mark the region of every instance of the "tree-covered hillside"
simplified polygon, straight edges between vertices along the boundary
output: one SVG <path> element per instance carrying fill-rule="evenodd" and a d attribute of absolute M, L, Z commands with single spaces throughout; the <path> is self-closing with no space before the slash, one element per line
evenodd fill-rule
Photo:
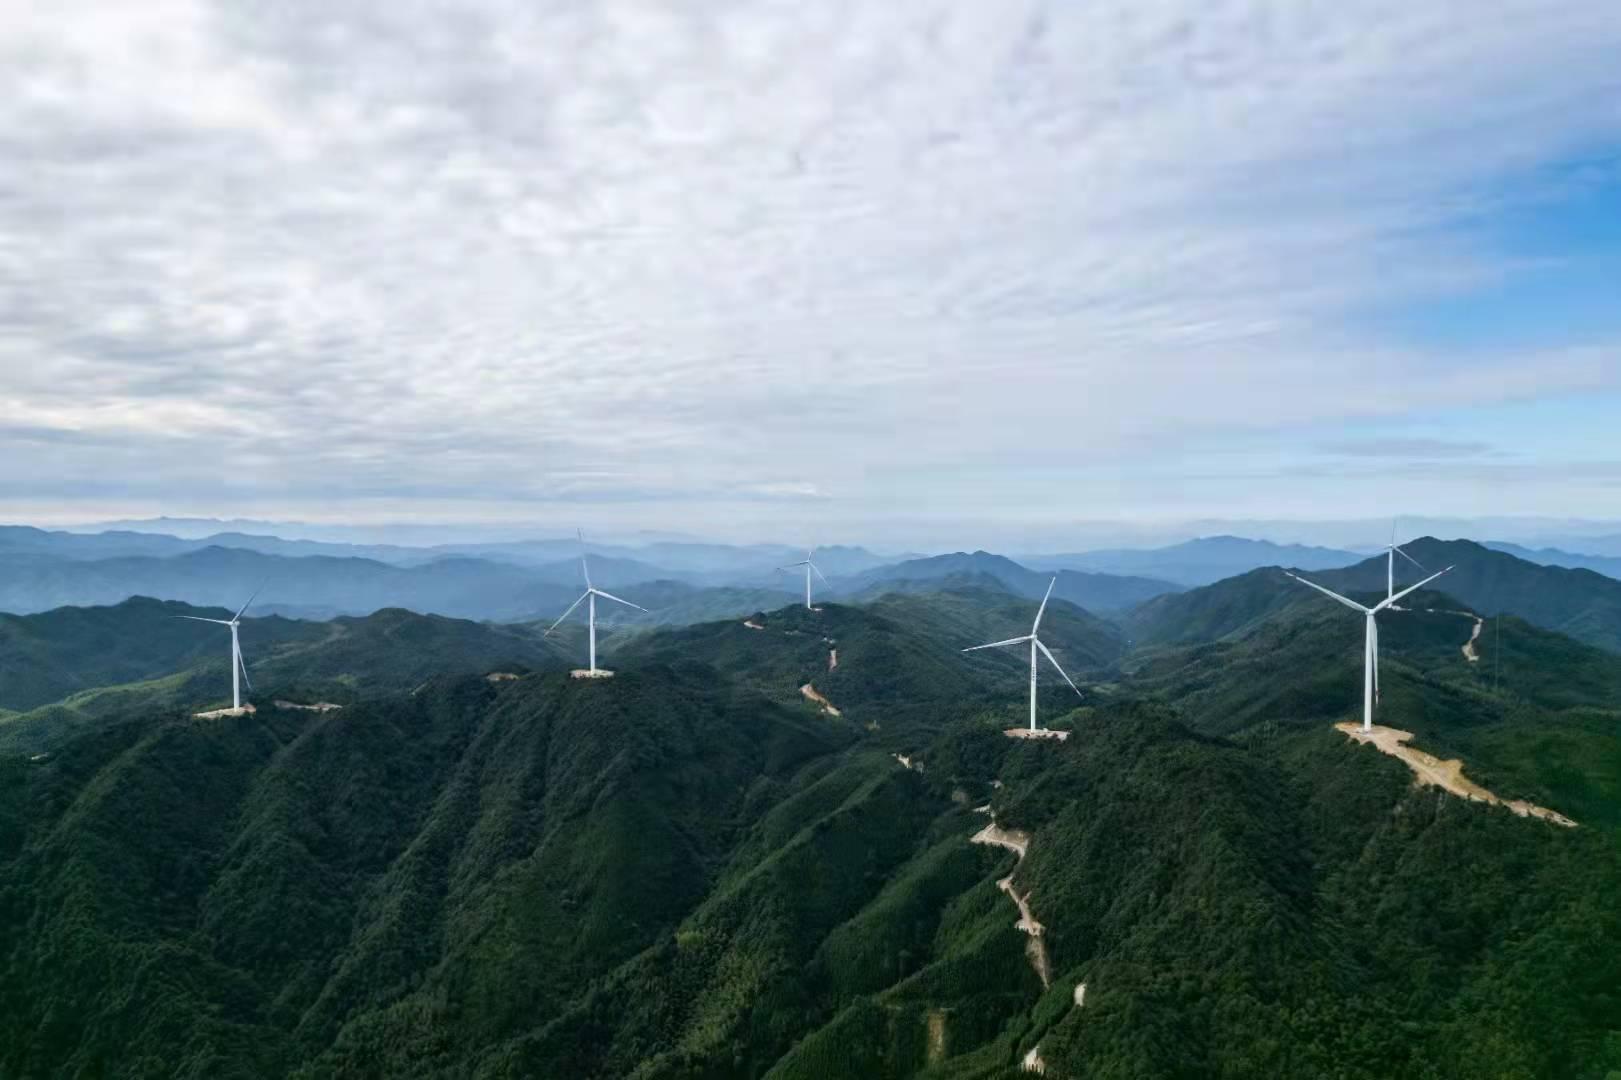
<path fill-rule="evenodd" d="M 1479 634 L 1446 594 L 1424 592 L 1382 624 L 1381 718 L 1506 797 L 1530 797 L 1581 822 L 1570 829 L 1414 785 L 1407 765 L 1330 728 L 1359 707 L 1360 619 L 1312 596 L 1211 614 L 1203 637 L 1128 650 L 1122 632 L 1066 602 L 1050 607 L 1042 635 L 1086 691 L 1084 701 L 1043 670 L 1043 722 L 1070 731 L 1067 742 L 1012 740 L 1001 732 L 1024 708 L 1026 653 L 959 649 L 1027 631 L 1034 605 L 1003 590 L 970 589 L 891 594 L 864 605 L 794 606 L 621 641 L 608 679 L 570 679 L 568 649 L 531 633 L 387 611 L 272 648 L 254 669 L 256 714 L 199 720 L 186 678 L 161 693 L 137 687 L 42 756 L 0 749 L 0 1076 L 760 1078 L 1013 1078 L 1038 1061 L 1050 1076 L 1564 1077 L 1603 1080 L 1621 1067 L 1621 711 L 1621 659 L 1513 617 Z M 320 714 L 271 704 L 328 689 L 344 708 Z M 839 714 L 804 696 L 810 683 Z"/>

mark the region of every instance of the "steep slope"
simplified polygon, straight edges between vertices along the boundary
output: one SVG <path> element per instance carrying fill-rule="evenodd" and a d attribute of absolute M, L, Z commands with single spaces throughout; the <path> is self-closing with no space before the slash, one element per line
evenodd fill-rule
<path fill-rule="evenodd" d="M 327 716 L 269 709 L 232 725 L 143 720 L 107 728 L 25 771 L 23 790 L 7 807 L 23 824 L 0 866 L 5 1000 L 0 1001 L 0 1072 L 10 1076 L 57 1070 L 182 1071 L 196 1076 L 279 1075 L 318 1052 L 342 1061 L 452 1062 L 565 1008 L 592 978 L 643 950 L 709 892 L 720 861 L 741 837 L 740 823 L 768 808 L 804 764 L 837 748 L 841 734 L 700 676 L 653 670 L 598 685 L 556 677 L 495 686 L 480 679 L 440 682 L 421 694 L 360 704 Z"/>
<path fill-rule="evenodd" d="M 893 582 L 925 581 L 979 575 L 993 577 L 1013 592 L 1028 597 L 1041 598 L 1054 574 L 1030 569 L 1002 556 L 983 551 L 971 553 L 960 552 L 911 560 L 870 570 L 839 581 L 840 589 L 848 593 L 870 592 L 874 587 Z M 1168 581 L 1059 569 L 1053 595 L 1088 610 L 1113 611 L 1129 608 L 1159 594 L 1179 591 L 1179 587 Z"/>

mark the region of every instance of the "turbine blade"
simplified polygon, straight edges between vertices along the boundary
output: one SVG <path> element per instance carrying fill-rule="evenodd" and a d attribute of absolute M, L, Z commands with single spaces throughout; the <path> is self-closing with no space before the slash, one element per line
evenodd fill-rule
<path fill-rule="evenodd" d="M 588 592 L 579 597 L 547 630 L 543 636 L 548 635 L 563 621 L 590 595 L 589 589 Z"/>
<path fill-rule="evenodd" d="M 578 537 L 581 552 L 582 572 L 588 589 L 592 588 L 589 576 L 589 572 L 585 545 L 583 539 L 583 531 L 577 528 L 577 539 Z"/>
<path fill-rule="evenodd" d="M 200 621 L 229 626 L 231 621 L 210 618 L 180 615 L 174 615 L 170 617 L 195 621 Z"/>
<path fill-rule="evenodd" d="M 253 686 L 249 678 L 245 662 L 239 647 L 236 651 L 236 659 L 241 671 L 242 677 L 249 691 L 253 691 Z"/>
<path fill-rule="evenodd" d="M 1078 688 L 1073 682 L 1050 651 L 1037 637 L 1035 643 L 1040 652 L 1050 661 L 1064 679 L 1078 695 L 1082 696 Z"/>
<path fill-rule="evenodd" d="M 822 580 L 824 584 L 830 584 L 818 567 L 816 567 L 814 563 L 808 563 L 811 569 L 815 573 L 818 578 Z"/>
<path fill-rule="evenodd" d="M 261 592 L 270 579 L 267 577 L 253 593 L 237 612 L 231 621 L 235 621 L 240 619 L 242 615 Z"/>
<path fill-rule="evenodd" d="M 645 612 L 649 609 L 647 609 L 599 589 L 591 589 L 595 594 L 602 597 L 636 609 Z"/>
<path fill-rule="evenodd" d="M 1050 582 L 1037 613 L 1032 628 L 1032 637 L 1038 628 L 1046 606 L 1056 583 L 1056 575 L 1054 575 Z"/>
<path fill-rule="evenodd" d="M 1375 704 L 1379 702 L 1380 695 L 1379 682 L 1379 665 L 1378 625 L 1376 618 L 1370 622 L 1370 631 L 1372 639 L 1372 657 L 1374 694 Z"/>
<path fill-rule="evenodd" d="M 805 561 L 798 562 L 777 567 L 776 569 L 780 571 L 791 571 L 803 566 L 809 565 Z"/>
<path fill-rule="evenodd" d="M 963 649 L 962 652 L 975 651 L 982 649 L 1004 646 L 1026 642 L 1031 640 L 1032 635 L 1024 635 L 1024 636 L 986 644 Z"/>
<path fill-rule="evenodd" d="M 1423 565 L 1407 553 L 1399 546 L 1395 546 L 1393 549 L 1395 553 L 1406 559 L 1421 570 L 1428 570 Z"/>
<path fill-rule="evenodd" d="M 1332 591 L 1287 571 L 1284 571 L 1287 576 L 1308 586 L 1357 611 L 1366 613 L 1369 609 Z"/>
<path fill-rule="evenodd" d="M 1404 597 L 1446 573 L 1454 567 L 1448 566 L 1442 570 L 1405 589 L 1379 604 L 1372 610 L 1376 611 L 1391 606 L 1396 601 Z"/>

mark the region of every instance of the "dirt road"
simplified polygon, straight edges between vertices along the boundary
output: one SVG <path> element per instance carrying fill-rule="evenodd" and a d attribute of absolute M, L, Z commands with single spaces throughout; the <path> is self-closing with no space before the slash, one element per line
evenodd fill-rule
<path fill-rule="evenodd" d="M 1029 936 L 1026 948 L 1027 955 L 1044 988 L 1050 986 L 1051 978 L 1050 960 L 1042 937 L 1045 928 L 1035 918 L 1029 904 L 1030 894 L 1018 895 L 1011 874 L 997 882 L 999 888 L 1013 900 L 1021 916 L 1014 926 Z M 972 837 L 970 842 L 1004 847 L 1015 852 L 1021 862 L 1027 853 L 1030 841 L 1029 834 L 1016 830 L 1003 829 L 993 821 Z"/>
<path fill-rule="evenodd" d="M 1465 799 L 1505 806 L 1520 816 L 1543 819 L 1565 827 L 1575 827 L 1577 823 L 1553 810 L 1521 800 L 1505 800 L 1463 776 L 1461 761 L 1457 759 L 1443 760 L 1404 744 L 1414 736 L 1411 732 L 1376 725 L 1366 734 L 1357 722 L 1342 722 L 1334 726 L 1355 741 L 1372 744 L 1380 750 L 1405 762 L 1414 773 L 1416 784 L 1437 786 Z"/>

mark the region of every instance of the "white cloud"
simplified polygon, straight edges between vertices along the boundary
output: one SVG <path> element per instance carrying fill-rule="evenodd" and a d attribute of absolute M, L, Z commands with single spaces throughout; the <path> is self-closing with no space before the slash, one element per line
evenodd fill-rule
<path fill-rule="evenodd" d="M 1510 267 L 1447 229 L 1464 215 L 1491 212 L 1502 176 L 1618 134 L 1613 63 L 1621 30 L 1608 3 L 1261 3 L 631 3 L 422 5 L 107 3 L 46 9 L 12 2 L 0 20 L 0 394 L 0 450 L 19 466 L 11 495 L 124 493 L 157 501 L 202 489 L 274 499 L 287 511 L 365 498 L 423 501 L 815 499 L 860 514 L 1005 506 L 1017 465 L 1036 454 L 1081 491 L 1109 492 L 1096 469 L 1131 469 L 1147 449 L 1275 426 L 1283 402 L 1296 420 L 1330 423 L 1617 387 L 1621 358 L 1612 343 L 1575 341 L 1531 355 L 1415 349 L 1359 329 L 1357 313 L 1497 281 Z M 896 479 L 927 472 L 933 482 L 899 491 Z M 44 445 L 41 429 L 84 436 Z"/>

